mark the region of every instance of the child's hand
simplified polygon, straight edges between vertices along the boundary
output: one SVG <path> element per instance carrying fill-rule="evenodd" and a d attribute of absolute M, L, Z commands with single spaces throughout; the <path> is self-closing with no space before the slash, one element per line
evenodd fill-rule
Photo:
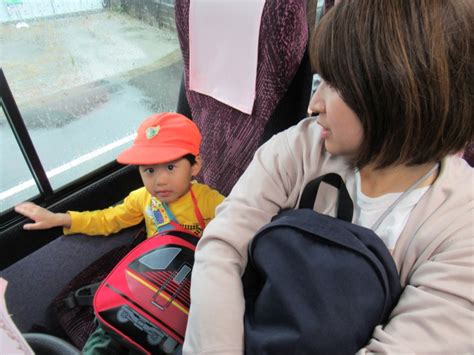
<path fill-rule="evenodd" d="M 58 226 L 63 227 L 69 228 L 71 224 L 71 219 L 68 213 L 54 213 L 33 203 L 29 202 L 24 202 L 14 207 L 16 212 L 23 215 L 28 218 L 32 219 L 36 223 L 27 223 L 22 227 L 26 230 L 36 230 L 47 229 Z"/>

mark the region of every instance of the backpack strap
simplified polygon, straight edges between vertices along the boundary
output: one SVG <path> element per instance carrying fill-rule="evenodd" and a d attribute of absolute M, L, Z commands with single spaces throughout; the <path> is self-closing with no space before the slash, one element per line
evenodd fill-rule
<path fill-rule="evenodd" d="M 176 218 L 171 211 L 166 203 L 162 203 L 160 200 L 160 203 L 163 207 L 163 211 L 167 216 L 170 222 L 166 224 L 158 226 L 157 230 L 158 234 L 162 234 L 167 233 L 177 228 L 180 229 L 176 226 L 180 225 Z M 201 212 L 199 208 L 197 200 L 194 194 L 192 188 L 192 184 L 189 190 L 191 197 L 193 205 L 195 217 L 203 231 L 205 227 L 205 223 Z"/>
<path fill-rule="evenodd" d="M 347 221 L 351 224 L 353 212 L 353 203 L 343 180 L 342 177 L 335 173 L 331 173 L 317 177 L 308 183 L 305 187 L 302 194 L 298 208 L 301 209 L 309 209 L 313 210 L 318 190 L 321 183 L 325 182 L 338 189 L 339 190 L 338 199 L 337 218 Z M 254 294 L 254 290 L 259 290 L 262 281 L 253 264 L 252 249 L 253 239 L 248 246 L 248 252 L 249 258 L 247 266 L 242 277 L 242 281 L 244 288 L 244 294 L 256 296 L 258 294 Z"/>
<path fill-rule="evenodd" d="M 202 229 L 203 231 L 205 227 L 205 222 L 200 210 L 198 206 L 198 203 L 196 198 L 192 190 L 192 185 L 190 188 L 190 192 L 194 207 L 194 212 L 199 224 Z"/>
<path fill-rule="evenodd" d="M 313 209 L 316 199 L 319 187 L 322 182 L 325 182 L 338 189 L 337 218 L 351 223 L 352 221 L 354 205 L 343 180 L 341 176 L 335 173 L 328 173 L 317 178 L 309 182 L 304 189 L 300 201 L 299 208 L 302 209 L 304 208 Z"/>
<path fill-rule="evenodd" d="M 74 291 L 69 292 L 62 301 L 67 308 L 71 309 L 77 306 L 92 306 L 93 299 L 94 295 L 101 283 L 100 281 L 99 282 L 87 284 L 78 288 Z M 146 233 L 145 228 L 141 228 L 133 235 L 133 239 L 127 251 L 124 251 L 126 254 L 146 238 Z M 114 253 L 126 246 L 119 246 L 105 254 L 94 262 L 81 272 L 83 273 L 95 265 L 99 265 L 104 266 L 103 259 L 112 257 L 111 253 Z M 97 269 L 92 276 L 92 274 L 87 278 L 92 279 L 98 274 Z M 82 274 L 79 274 L 68 284 L 73 283 Z M 120 260 L 123 256 L 120 256 Z"/>
<path fill-rule="evenodd" d="M 94 295 L 101 283 L 101 282 L 91 284 L 78 288 L 73 294 L 71 294 L 64 299 L 64 304 L 70 309 L 71 309 L 77 306 L 92 306 L 92 303 Z"/>
<path fill-rule="evenodd" d="M 168 222 L 167 223 L 161 224 L 156 227 L 157 229 L 157 234 L 163 234 L 175 228 L 176 227 L 174 226 L 179 224 L 176 218 L 169 208 L 167 204 L 162 202 L 158 200 L 158 204 L 161 206 L 160 211 L 163 216 L 164 220 Z"/>

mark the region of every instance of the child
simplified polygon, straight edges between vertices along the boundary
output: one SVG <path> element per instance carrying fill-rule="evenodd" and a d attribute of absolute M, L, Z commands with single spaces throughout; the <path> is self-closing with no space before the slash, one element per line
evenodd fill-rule
<path fill-rule="evenodd" d="M 144 219 L 148 238 L 171 227 L 169 221 L 174 220 L 200 237 L 204 227 L 214 216 L 216 206 L 223 200 L 224 196 L 204 185 L 190 181 L 201 169 L 202 161 L 199 155 L 201 136 L 197 127 L 192 121 L 177 113 L 164 113 L 153 115 L 145 120 L 140 126 L 133 146 L 120 154 L 117 159 L 119 163 L 139 166 L 139 170 L 144 186 L 130 193 L 121 204 L 102 210 L 81 212 L 53 213 L 30 202 L 21 203 L 15 207 L 15 211 L 35 221 L 25 224 L 23 229 L 30 230 L 45 229 L 60 226 L 64 228 L 64 234 L 81 233 L 91 235 L 108 235 L 119 231 L 124 228 L 136 225 Z M 194 211 L 196 206 L 202 215 L 204 223 L 200 222 Z"/>
<path fill-rule="evenodd" d="M 15 211 L 35 221 L 25 224 L 24 229 L 30 230 L 45 229 L 60 226 L 64 228 L 64 234 L 82 233 L 90 235 L 108 235 L 137 224 L 145 220 L 147 238 L 172 228 L 171 221 L 175 221 L 200 237 L 205 226 L 214 217 L 216 207 L 224 198 L 221 194 L 205 185 L 191 181 L 201 169 L 202 161 L 199 155 L 199 148 L 201 141 L 201 135 L 195 123 L 178 113 L 163 113 L 153 115 L 145 120 L 138 129 L 137 136 L 131 148 L 127 149 L 118 156 L 117 161 L 123 164 L 138 165 L 139 170 L 144 186 L 130 193 L 121 204 L 102 210 L 81 212 L 53 213 L 31 202 L 26 202 L 16 206 Z M 99 327 L 85 345 L 84 352 L 110 351 L 114 346 L 114 353 L 121 348 Z"/>

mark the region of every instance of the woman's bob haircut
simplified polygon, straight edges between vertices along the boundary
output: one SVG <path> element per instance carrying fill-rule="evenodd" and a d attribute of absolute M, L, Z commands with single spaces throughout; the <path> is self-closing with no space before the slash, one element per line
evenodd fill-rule
<path fill-rule="evenodd" d="M 314 32 L 311 41 L 310 53 L 313 69 L 329 84 L 336 89 L 346 103 L 358 116 L 364 129 L 364 139 L 358 154 L 352 158 L 353 166 L 360 168 L 368 164 L 381 168 L 400 164 L 415 165 L 438 161 L 447 155 L 460 152 L 474 137 L 473 113 L 474 73 L 473 45 L 474 41 L 474 0 L 344 0 L 326 13 Z"/>

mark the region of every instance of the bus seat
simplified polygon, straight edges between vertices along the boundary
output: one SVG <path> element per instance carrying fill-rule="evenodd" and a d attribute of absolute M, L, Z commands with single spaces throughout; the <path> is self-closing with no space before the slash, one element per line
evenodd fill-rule
<path fill-rule="evenodd" d="M 28 256 L 18 261 L 0 272 L 0 276 L 8 281 L 8 286 L 6 292 L 6 303 L 13 320 L 20 331 L 24 333 L 41 331 L 53 333 L 58 329 L 56 320 L 50 306 L 53 300 L 74 277 L 93 262 L 109 251 L 122 245 L 131 245 L 137 232 L 144 227 L 140 225 L 122 231 L 112 236 L 106 237 L 93 237 L 82 235 L 76 235 L 62 236 L 52 241 Z"/>
<path fill-rule="evenodd" d="M 468 144 L 463 153 L 463 157 L 468 163 L 471 167 L 474 167 L 474 142 L 472 142 Z"/>
<path fill-rule="evenodd" d="M 26 333 L 22 335 L 28 343 L 36 355 L 79 355 L 82 353 L 71 344 L 67 342 L 60 338 L 46 334 L 38 333 Z"/>
<path fill-rule="evenodd" d="M 189 12 L 190 0 L 176 0 L 175 5 L 176 25 L 184 62 L 184 75 L 181 95 L 178 101 L 178 112 L 190 115 L 200 128 L 203 136 L 200 154 L 205 162 L 199 178 L 226 196 L 250 162 L 257 147 L 274 134 L 293 125 L 306 116 L 306 111 L 311 91 L 312 77 L 307 49 L 308 37 L 308 22 L 306 18 L 306 0 L 282 0 L 266 1 L 263 9 L 259 35 L 256 86 L 256 94 L 252 114 L 245 114 L 209 96 L 189 90 Z"/>

